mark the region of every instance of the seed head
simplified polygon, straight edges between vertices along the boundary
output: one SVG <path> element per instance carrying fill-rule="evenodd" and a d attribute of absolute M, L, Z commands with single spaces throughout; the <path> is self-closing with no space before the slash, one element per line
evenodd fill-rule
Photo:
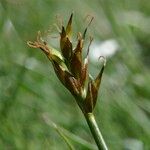
<path fill-rule="evenodd" d="M 45 41 L 41 40 L 41 34 L 39 31 L 37 36 L 37 40 L 33 42 L 29 41 L 27 43 L 30 47 L 35 48 L 40 48 L 46 55 L 51 62 L 53 66 L 55 72 L 57 76 L 61 82 L 71 93 L 75 98 L 79 106 L 84 113 L 88 113 L 93 111 L 96 104 L 98 92 L 98 90 L 100 86 L 102 76 L 106 62 L 105 61 L 98 75 L 95 79 L 91 79 L 90 74 L 89 76 L 88 70 L 89 56 L 88 58 L 90 46 L 93 39 L 91 38 L 90 37 L 90 42 L 88 48 L 86 57 L 83 59 L 82 57 L 84 42 L 87 30 L 87 28 L 93 19 L 93 17 L 83 33 L 84 34 L 78 33 L 77 45 L 73 49 L 72 40 L 71 42 L 72 28 L 72 23 L 73 15 L 72 13 L 67 24 L 66 29 L 63 25 L 60 34 L 60 46 L 61 52 L 60 52 L 53 48 L 48 45 Z M 88 86 L 86 86 L 86 83 L 88 83 Z"/>

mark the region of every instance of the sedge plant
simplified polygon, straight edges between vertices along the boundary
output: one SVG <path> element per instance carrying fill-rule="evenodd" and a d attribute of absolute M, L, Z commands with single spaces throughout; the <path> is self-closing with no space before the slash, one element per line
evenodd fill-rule
<path fill-rule="evenodd" d="M 86 57 L 83 59 L 82 52 L 84 44 L 85 37 L 87 30 L 88 27 L 85 29 L 83 34 L 79 33 L 78 32 L 77 44 L 74 49 L 71 39 L 72 31 L 72 21 L 73 15 L 72 13 L 67 24 L 66 29 L 63 25 L 60 34 L 60 46 L 61 52 L 60 52 L 47 44 L 46 42 L 41 39 L 41 35 L 39 31 L 35 42 L 28 41 L 27 44 L 32 48 L 38 48 L 42 50 L 46 55 L 52 64 L 55 72 L 60 81 L 71 93 L 75 99 L 85 118 L 93 136 L 99 150 L 108 150 L 108 149 L 101 133 L 94 116 L 93 111 L 95 107 L 97 100 L 98 92 L 101 82 L 103 72 L 105 67 L 106 61 L 104 61 L 103 65 L 99 73 L 95 79 L 94 80 L 88 72 L 89 54 L 89 50 L 92 40 L 91 38 L 90 41 L 88 48 Z"/>

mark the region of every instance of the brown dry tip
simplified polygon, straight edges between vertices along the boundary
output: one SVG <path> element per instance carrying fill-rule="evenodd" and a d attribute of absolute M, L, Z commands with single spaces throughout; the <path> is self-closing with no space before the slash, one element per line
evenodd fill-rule
<path fill-rule="evenodd" d="M 27 41 L 27 45 L 32 48 L 38 48 L 38 46 L 36 42 Z"/>
<path fill-rule="evenodd" d="M 106 61 L 107 63 L 106 58 L 107 57 L 101 56 L 97 59 L 99 60 L 103 59 L 103 66 L 106 66 Z"/>

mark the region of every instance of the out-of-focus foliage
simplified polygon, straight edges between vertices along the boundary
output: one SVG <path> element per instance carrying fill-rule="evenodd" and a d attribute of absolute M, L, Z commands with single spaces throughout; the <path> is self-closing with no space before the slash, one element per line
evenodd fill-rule
<path fill-rule="evenodd" d="M 73 24 L 75 32 L 83 31 L 88 22 L 85 18 L 88 15 L 94 16 L 94 20 L 88 31 L 87 41 L 88 43 L 88 37 L 92 35 L 96 41 L 101 42 L 106 40 L 113 39 L 118 43 L 119 49 L 112 57 L 107 58 L 107 64 L 103 78 L 98 101 L 95 111 L 97 120 L 107 144 L 110 149 L 115 150 L 127 149 L 132 150 L 146 150 L 150 149 L 150 84 L 150 71 L 149 67 L 150 63 L 150 20 L 149 16 L 150 12 L 150 2 L 147 0 L 92 0 L 87 0 L 83 1 L 78 0 L 0 0 L 0 149 L 26 149 L 30 150 L 51 149 L 49 150 L 67 149 L 67 145 L 54 129 L 43 120 L 42 116 L 46 113 L 48 117 L 59 125 L 73 133 L 68 136 L 75 148 L 83 150 L 95 148 L 89 143 L 89 148 L 85 146 L 84 141 L 74 138 L 76 134 L 90 143 L 95 144 L 91 136 L 85 121 L 71 94 L 60 84 L 49 62 L 43 54 L 39 51 L 32 49 L 27 46 L 26 41 L 34 39 L 38 30 L 44 31 L 51 30 L 48 37 L 48 42 L 58 48 L 58 32 L 54 24 L 60 25 L 61 21 L 66 22 L 72 11 L 74 11 L 74 20 Z M 99 64 L 91 61 L 90 71 L 93 76 L 99 72 Z"/>

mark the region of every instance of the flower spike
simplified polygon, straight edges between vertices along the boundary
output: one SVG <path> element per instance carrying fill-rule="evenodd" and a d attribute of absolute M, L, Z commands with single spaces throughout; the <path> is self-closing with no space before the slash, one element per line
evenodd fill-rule
<path fill-rule="evenodd" d="M 71 93 L 75 98 L 79 106 L 85 114 L 93 111 L 96 104 L 98 92 L 98 90 L 100 86 L 102 76 L 106 62 L 106 60 L 102 55 L 99 59 L 103 58 L 104 62 L 103 66 L 100 71 L 97 77 L 94 79 L 89 78 L 90 74 L 89 75 L 88 70 L 89 54 L 90 46 L 93 40 L 94 39 L 90 37 L 90 41 L 87 49 L 87 53 L 85 58 L 83 60 L 82 56 L 83 46 L 87 30 L 93 19 L 93 17 L 92 17 L 83 34 L 79 33 L 78 34 L 78 40 L 75 48 L 74 50 L 70 38 L 72 30 L 72 24 L 73 12 L 70 17 L 67 25 L 66 28 L 63 25 L 60 35 L 60 46 L 61 52 L 60 52 L 53 48 L 49 46 L 46 42 L 42 40 L 40 31 L 38 32 L 36 41 L 33 42 L 29 41 L 27 43 L 29 47 L 41 49 L 46 55 L 51 62 L 53 66 L 55 72 L 57 76 L 61 82 Z"/>
<path fill-rule="evenodd" d="M 102 67 L 99 73 L 95 79 L 91 78 L 89 73 L 88 72 L 89 53 L 90 47 L 91 44 L 93 39 L 91 37 L 88 47 L 86 56 L 83 60 L 82 57 L 83 46 L 87 30 L 93 19 L 93 16 L 91 19 L 82 36 L 80 32 L 78 35 L 78 40 L 75 49 L 73 49 L 71 38 L 73 13 L 72 13 L 69 20 L 66 29 L 63 25 L 60 35 L 60 46 L 61 52 L 60 52 L 53 48 L 49 46 L 46 42 L 42 40 L 40 31 L 39 33 L 38 31 L 37 39 L 33 42 L 29 41 L 27 43 L 29 47 L 34 48 L 38 48 L 42 50 L 46 55 L 51 62 L 53 66 L 55 72 L 57 76 L 60 81 L 70 92 L 74 97 L 77 103 L 84 115 L 92 133 L 96 143 L 98 147 L 98 149 L 104 150 L 108 150 L 100 131 L 95 120 L 93 113 L 92 113 L 95 107 L 97 101 L 98 91 L 101 83 L 102 75 L 106 64 L 106 60 L 102 55 L 99 59 L 103 58 L 104 62 Z M 86 84 L 84 83 L 88 83 L 88 85 Z"/>

